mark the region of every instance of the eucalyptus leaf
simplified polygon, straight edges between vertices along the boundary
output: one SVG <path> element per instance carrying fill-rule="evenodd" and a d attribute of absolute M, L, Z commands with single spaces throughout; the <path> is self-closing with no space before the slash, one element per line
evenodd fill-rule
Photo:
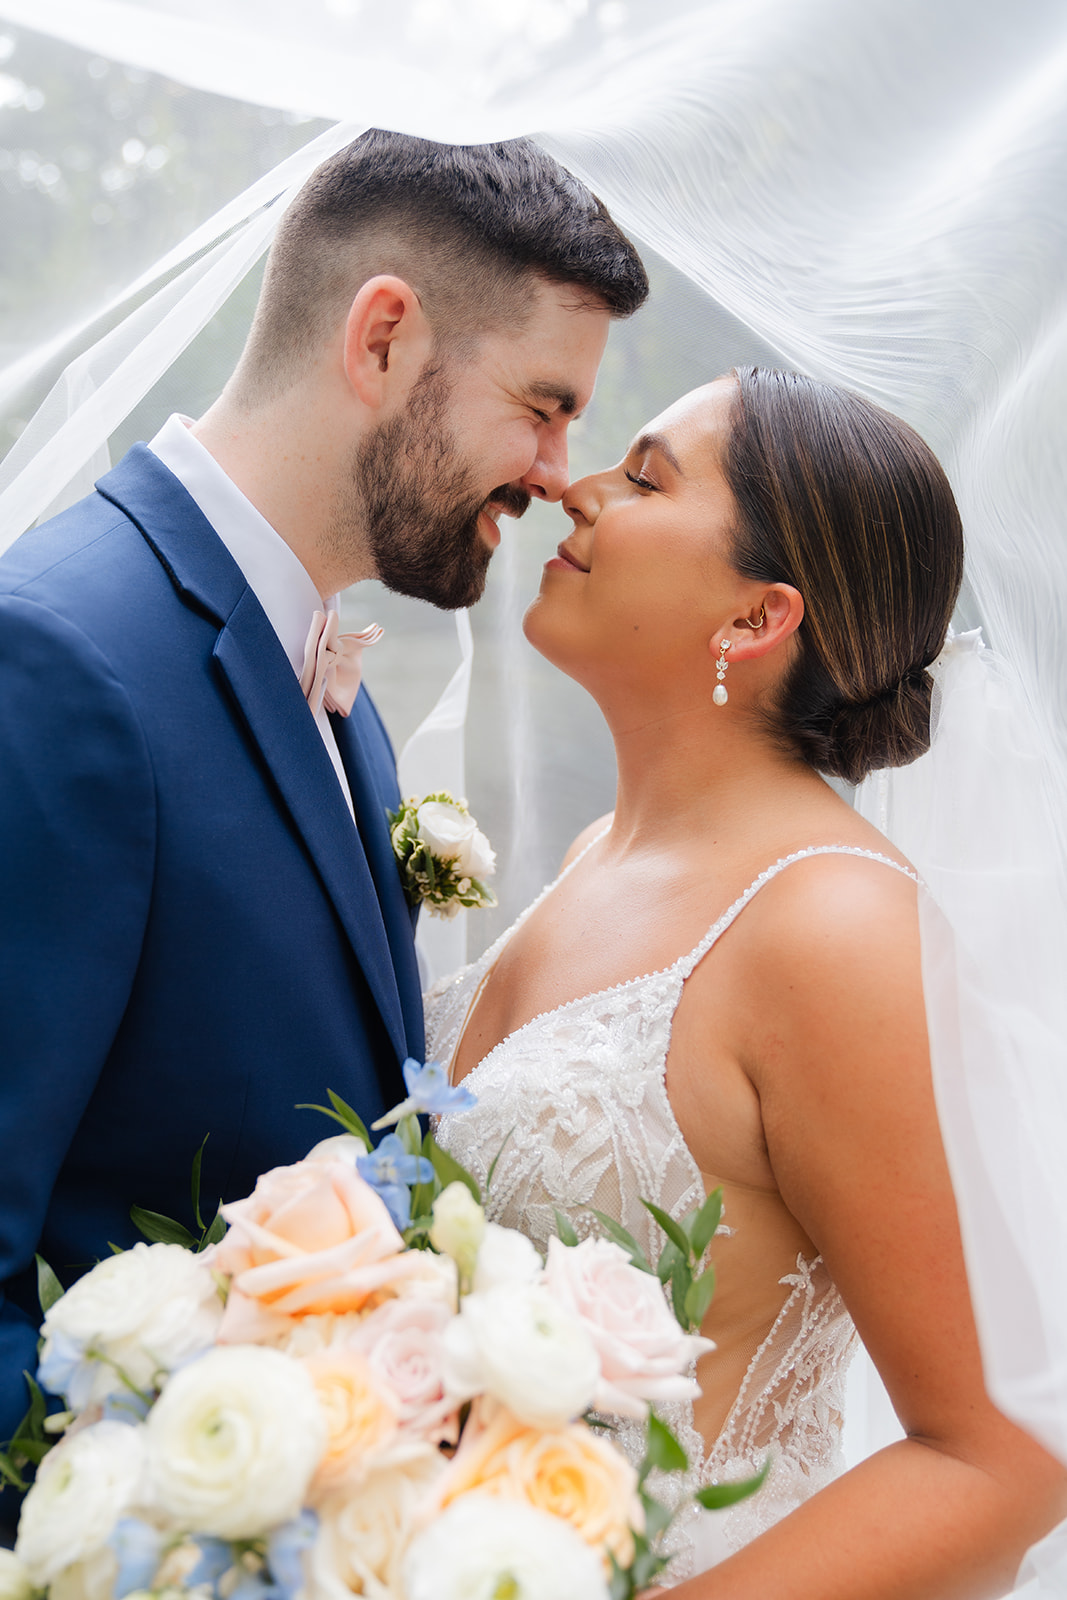
<path fill-rule="evenodd" d="M 64 1294 L 64 1288 L 54 1271 L 41 1255 L 35 1255 L 37 1270 L 37 1291 L 42 1315 L 46 1315 L 49 1310 Z"/>
<path fill-rule="evenodd" d="M 715 1292 L 716 1278 L 714 1264 L 692 1282 L 685 1296 L 684 1307 L 690 1327 L 694 1330 L 699 1330 L 710 1306 Z"/>
<path fill-rule="evenodd" d="M 130 1209 L 131 1220 L 144 1237 L 153 1243 L 168 1243 L 177 1244 L 195 1251 L 198 1242 L 192 1233 L 180 1223 L 155 1212 L 133 1205 Z"/>
<path fill-rule="evenodd" d="M 554 1212 L 558 1237 L 565 1246 L 574 1247 L 578 1245 L 579 1241 L 578 1236 L 569 1218 L 561 1212 L 558 1208 L 554 1208 Z"/>
<path fill-rule="evenodd" d="M 642 1198 L 641 1202 L 654 1218 L 667 1236 L 686 1260 L 690 1254 L 690 1241 L 683 1227 L 663 1209 L 647 1199 Z"/>
<path fill-rule="evenodd" d="M 689 1235 L 693 1252 L 699 1262 L 715 1234 L 722 1216 L 723 1202 L 723 1189 L 719 1187 L 710 1193 L 699 1209 L 690 1226 Z"/>
<path fill-rule="evenodd" d="M 731 1506 L 749 1497 L 758 1491 L 767 1477 L 772 1462 L 768 1456 L 759 1474 L 750 1478 L 729 1483 L 708 1485 L 696 1491 L 694 1499 L 705 1509 L 716 1510 Z"/>
<path fill-rule="evenodd" d="M 652 1275 L 652 1269 L 641 1247 L 629 1232 L 607 1214 L 594 1210 L 593 1214 L 604 1228 L 610 1239 L 626 1251 L 635 1266 Z"/>

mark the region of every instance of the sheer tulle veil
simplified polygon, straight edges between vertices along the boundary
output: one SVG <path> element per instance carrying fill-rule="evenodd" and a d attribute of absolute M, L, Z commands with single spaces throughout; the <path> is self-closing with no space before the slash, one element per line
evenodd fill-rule
<path fill-rule="evenodd" d="M 613 333 L 594 412 L 573 445 L 578 470 L 616 456 L 628 433 L 672 395 L 740 361 L 762 359 L 852 386 L 914 423 L 942 459 L 962 506 L 968 570 L 953 639 L 935 667 L 934 745 L 914 767 L 868 779 L 857 802 L 911 857 L 927 882 L 921 926 L 935 1077 L 991 1389 L 998 1402 L 1067 1462 L 1067 1213 L 1062 1178 L 1067 1116 L 1067 736 L 1067 553 L 1062 420 L 1067 404 L 1067 215 L 1062 196 L 1067 124 L 1067 16 L 1058 0 L 864 0 L 415 0 L 403 7 L 361 0 L 0 0 L 0 21 L 40 31 L 99 57 L 215 95 L 320 119 L 313 137 L 152 261 L 132 263 L 127 286 L 76 314 L 61 305 L 29 342 L 5 329 L 0 418 L 27 421 L 0 467 L 0 545 L 85 491 L 136 423 L 140 437 L 174 407 L 165 382 L 263 257 L 283 208 L 318 161 L 372 124 L 462 143 L 532 134 L 597 191 L 650 258 L 655 295 L 649 310 Z M 610 802 L 610 759 L 571 701 L 521 649 L 516 618 L 547 548 L 529 559 L 526 523 L 498 555 L 489 596 L 473 619 L 477 652 L 495 657 L 494 700 L 471 670 L 471 627 L 461 617 L 458 650 L 445 619 L 395 608 L 384 619 L 403 648 L 366 675 L 389 711 L 389 677 L 405 679 L 404 712 L 452 681 L 401 763 L 406 786 L 476 788 L 514 843 L 505 858 L 505 916 L 550 874 L 566 835 Z M 1067 1593 L 1067 1557 L 1054 1538 L 1030 1555 L 1025 1594 Z M 526 714 L 531 700 L 572 732 L 573 757 L 563 758 Z M 447 939 L 430 960 L 459 960 Z"/>

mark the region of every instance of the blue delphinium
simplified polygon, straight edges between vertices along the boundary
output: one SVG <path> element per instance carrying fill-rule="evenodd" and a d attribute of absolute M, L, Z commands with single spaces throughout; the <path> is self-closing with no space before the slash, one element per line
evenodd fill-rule
<path fill-rule="evenodd" d="M 361 1176 L 381 1197 L 398 1229 L 405 1229 L 410 1221 L 410 1184 L 431 1182 L 434 1168 L 429 1160 L 409 1153 L 397 1134 L 388 1134 L 374 1150 L 366 1155 L 357 1157 L 356 1166 Z"/>
<path fill-rule="evenodd" d="M 445 1069 L 440 1063 L 433 1061 L 422 1064 L 409 1057 L 403 1064 L 403 1074 L 409 1097 L 371 1125 L 374 1131 L 393 1125 L 407 1115 L 436 1115 L 469 1109 L 476 1104 L 476 1098 L 467 1087 L 450 1085 Z"/>

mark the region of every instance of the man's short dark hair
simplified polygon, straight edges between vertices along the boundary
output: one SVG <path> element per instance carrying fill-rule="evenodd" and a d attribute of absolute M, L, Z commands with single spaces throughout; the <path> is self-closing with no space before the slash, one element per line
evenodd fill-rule
<path fill-rule="evenodd" d="M 649 284 L 638 254 L 597 197 L 530 139 L 475 146 L 444 145 L 402 134 L 371 129 L 316 170 L 283 219 L 271 252 L 256 317 L 237 382 L 246 399 L 287 388 L 330 335 L 363 282 L 383 272 L 400 276 L 416 290 L 439 345 L 458 345 L 494 328 L 520 325 L 532 300 L 531 279 L 573 287 L 576 301 L 602 305 L 614 317 L 630 316 L 647 298 Z"/>

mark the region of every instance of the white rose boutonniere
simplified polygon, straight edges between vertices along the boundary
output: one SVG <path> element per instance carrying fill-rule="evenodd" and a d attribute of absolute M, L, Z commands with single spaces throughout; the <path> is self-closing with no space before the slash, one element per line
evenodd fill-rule
<path fill-rule="evenodd" d="M 484 881 L 495 872 L 495 855 L 484 834 L 480 831 L 464 800 L 455 800 L 446 790 L 425 796 L 424 800 L 409 799 L 403 802 L 397 812 L 389 814 L 392 843 L 408 900 L 413 905 L 425 904 L 432 915 L 449 918 L 463 908 L 490 908 L 498 902 Z"/>

